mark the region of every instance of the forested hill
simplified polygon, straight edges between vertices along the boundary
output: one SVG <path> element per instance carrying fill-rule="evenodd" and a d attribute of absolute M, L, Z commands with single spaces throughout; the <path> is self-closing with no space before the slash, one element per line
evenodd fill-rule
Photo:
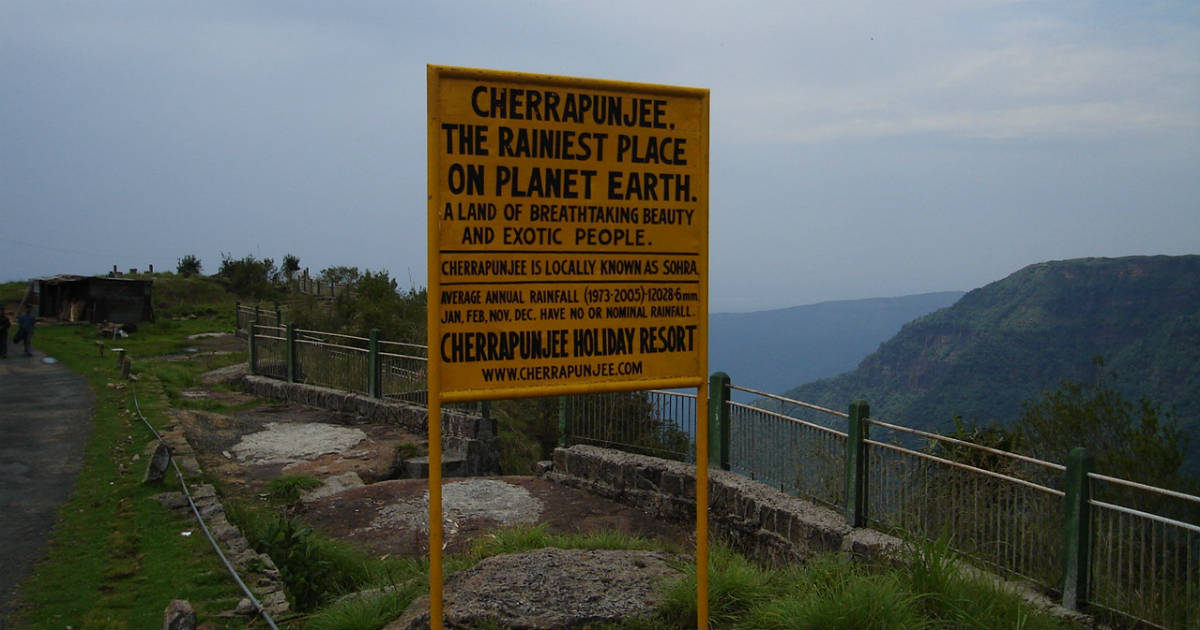
<path fill-rule="evenodd" d="M 788 390 L 788 396 L 844 410 L 851 399 L 864 398 L 871 404 L 873 416 L 919 427 L 951 428 L 954 415 L 985 422 L 1012 422 L 1020 413 L 1021 403 L 1058 386 L 1062 380 L 1093 381 L 1098 370 L 1092 358 L 1102 356 L 1113 387 L 1135 400 L 1144 397 L 1173 413 L 1192 437 L 1188 468 L 1195 469 L 1200 451 L 1200 255 L 1065 260 L 1030 265 L 1004 279 L 967 293 L 954 305 L 912 321 L 860 363 L 856 370 Z"/>
<path fill-rule="evenodd" d="M 913 319 L 952 304 L 965 293 L 954 291 L 897 297 L 826 302 L 789 308 L 743 313 L 715 313 L 710 316 L 710 371 L 723 371 L 729 374 L 734 383 L 770 392 L 778 392 L 799 383 L 835 375 L 847 371 Z"/>

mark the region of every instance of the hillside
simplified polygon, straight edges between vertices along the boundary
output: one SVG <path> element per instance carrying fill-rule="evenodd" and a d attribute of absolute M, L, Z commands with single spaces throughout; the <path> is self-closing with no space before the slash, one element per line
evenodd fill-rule
<path fill-rule="evenodd" d="M 869 400 L 874 416 L 924 428 L 950 429 L 954 415 L 982 421 L 1010 422 L 1018 416 L 1022 403 L 1066 380 L 1090 380 L 1096 376 L 1092 358 L 1100 355 L 1116 377 L 1115 387 L 1133 399 L 1144 397 L 1169 409 L 1193 437 L 1187 469 L 1196 470 L 1200 456 L 1200 358 L 1200 255 L 1067 260 L 1034 264 L 994 283 L 969 292 L 953 306 L 914 320 L 848 373 L 793 388 L 785 395 L 842 409 L 855 397 Z"/>
<path fill-rule="evenodd" d="M 715 313 L 710 316 L 710 371 L 723 371 L 730 375 L 734 383 L 771 392 L 781 391 L 798 383 L 831 376 L 850 370 L 881 343 L 898 332 L 905 323 L 954 303 L 964 292 L 940 292 L 899 297 L 826 302 L 788 308 L 746 313 Z"/>

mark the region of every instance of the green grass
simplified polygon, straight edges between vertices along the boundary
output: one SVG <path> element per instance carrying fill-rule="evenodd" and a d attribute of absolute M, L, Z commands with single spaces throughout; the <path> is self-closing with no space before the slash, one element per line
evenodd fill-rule
<path fill-rule="evenodd" d="M 9 317 L 13 320 L 13 313 L 7 309 L 14 308 L 22 300 L 29 285 L 29 281 L 10 282 L 0 283 L 0 305 L 4 306 Z"/>
<path fill-rule="evenodd" d="M 197 531 L 194 520 L 165 509 L 151 498 L 155 494 L 179 489 L 172 482 L 148 487 L 140 483 L 145 462 L 144 449 L 153 436 L 136 416 L 129 386 L 118 390 L 107 385 L 119 381 L 113 355 L 97 356 L 90 326 L 39 326 L 35 345 L 86 378 L 94 394 L 93 433 L 84 451 L 84 466 L 70 499 L 61 509 L 44 558 L 21 589 L 14 627 L 57 628 L 67 627 L 128 628 L 161 627 L 164 608 L 172 598 L 190 599 L 201 622 L 235 606 L 241 594 L 202 535 L 182 536 L 183 531 Z M 168 401 L 159 382 L 151 376 L 135 385 L 142 411 L 157 428 L 166 424 Z M 167 335 L 144 331 L 124 341 L 132 349 L 169 347 L 174 343 Z"/>
<path fill-rule="evenodd" d="M 301 493 L 321 487 L 324 483 L 319 479 L 309 475 L 289 475 L 273 479 L 267 482 L 265 489 L 269 499 L 279 504 L 291 505 L 299 501 Z"/>
<path fill-rule="evenodd" d="M 711 628 L 1065 628 L 1069 625 L 1043 611 L 1025 604 L 1018 595 L 1000 588 L 988 578 L 960 572 L 948 545 L 933 543 L 912 546 L 902 567 L 880 567 L 851 562 L 836 554 L 818 556 L 804 564 L 773 569 L 765 569 L 718 545 L 710 551 L 709 618 Z M 654 618 L 632 621 L 628 627 L 688 628 L 696 625 L 696 586 L 694 566 L 687 565 L 685 577 L 666 586 L 664 603 Z"/>

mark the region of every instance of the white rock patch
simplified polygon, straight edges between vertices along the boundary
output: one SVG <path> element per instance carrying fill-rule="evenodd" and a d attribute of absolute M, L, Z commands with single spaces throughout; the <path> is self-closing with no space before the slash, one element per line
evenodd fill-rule
<path fill-rule="evenodd" d="M 472 517 L 485 518 L 509 525 L 537 522 L 543 509 L 542 503 L 524 488 L 503 481 L 482 479 L 476 479 L 443 484 L 442 493 L 444 518 L 449 522 L 446 526 L 448 535 L 457 530 L 456 522 Z M 371 525 L 374 527 L 398 528 L 403 527 L 418 529 L 423 532 L 428 531 L 428 520 L 429 498 L 428 491 L 419 499 L 412 499 L 384 507 Z"/>
<path fill-rule="evenodd" d="M 284 464 L 312 459 L 324 454 L 343 452 L 352 448 L 368 437 L 362 430 L 333 425 L 318 423 L 268 423 L 263 431 L 246 435 L 239 443 L 230 449 L 234 457 L 240 462 L 250 464 Z"/>

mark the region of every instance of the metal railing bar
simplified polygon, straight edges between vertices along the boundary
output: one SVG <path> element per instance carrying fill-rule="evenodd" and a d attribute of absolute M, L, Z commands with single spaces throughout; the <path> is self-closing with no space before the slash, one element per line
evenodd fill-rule
<path fill-rule="evenodd" d="M 316 341 L 296 339 L 296 343 L 304 344 L 329 348 L 334 348 L 362 353 L 369 353 L 368 349 Z"/>
<path fill-rule="evenodd" d="M 268 335 L 261 334 L 255 333 L 255 340 L 273 340 L 286 342 L 288 340 L 284 337 L 279 337 Z"/>
<path fill-rule="evenodd" d="M 1065 492 L 1004 474 L 989 471 L 906 448 L 869 439 L 863 439 L 864 443 L 907 454 L 957 468 L 981 474 L 1020 485 L 1060 497 L 1065 496 Z"/>
<path fill-rule="evenodd" d="M 1145 519 L 1182 528 L 1193 532 L 1200 533 L 1200 526 L 1157 515 L 1126 507 L 1095 500 L 1089 500 L 1089 504 L 1095 506 L 1104 508 Z"/>
<path fill-rule="evenodd" d="M 1111 607 L 1098 602 L 1091 598 L 1088 602 L 1088 606 L 1098 608 L 1137 623 L 1137 627 L 1144 625 L 1151 628 L 1157 628 L 1163 630 L 1168 630 L 1168 626 L 1161 625 L 1128 612 Z"/>
<path fill-rule="evenodd" d="M 1065 466 L 1003 450 L 972 443 L 942 435 L 893 424 L 872 418 L 866 420 L 871 424 L 902 432 L 947 442 L 980 450 L 1033 464 L 1050 468 L 1062 472 L 1066 470 Z"/>
<path fill-rule="evenodd" d="M 730 401 L 728 404 L 733 407 L 746 411 L 763 414 L 772 417 L 791 422 L 844 438 L 847 437 L 847 434 L 834 429 L 783 414 L 741 403 Z"/>
<path fill-rule="evenodd" d="M 379 352 L 378 355 L 382 357 L 397 358 L 413 360 L 422 362 L 426 362 L 429 360 L 425 357 L 419 357 L 383 352 Z"/>
<path fill-rule="evenodd" d="M 420 349 L 428 351 L 428 345 L 399 342 L 379 340 L 379 344 L 384 345 L 390 345 L 401 346 Z"/>
<path fill-rule="evenodd" d="M 328 336 L 329 337 L 337 337 L 347 339 L 351 339 L 369 342 L 369 338 L 360 337 L 329 332 L 297 329 L 297 333 L 310 333 Z"/>
<path fill-rule="evenodd" d="M 844 418 L 848 418 L 849 414 L 829 409 L 813 404 L 795 400 L 753 389 L 730 384 L 730 389 L 762 396 L 771 399 L 789 403 L 798 406 L 829 414 Z"/>
<path fill-rule="evenodd" d="M 1088 478 L 1103 481 L 1137 489 L 1151 492 L 1198 503 L 1200 503 L 1200 496 L 1196 496 L 1180 492 L 1113 477 L 1097 473 L 1089 473 Z"/>
<path fill-rule="evenodd" d="M 692 393 L 680 392 L 674 392 L 663 390 L 649 390 L 648 389 L 649 393 L 684 398 L 696 399 L 696 394 Z"/>

